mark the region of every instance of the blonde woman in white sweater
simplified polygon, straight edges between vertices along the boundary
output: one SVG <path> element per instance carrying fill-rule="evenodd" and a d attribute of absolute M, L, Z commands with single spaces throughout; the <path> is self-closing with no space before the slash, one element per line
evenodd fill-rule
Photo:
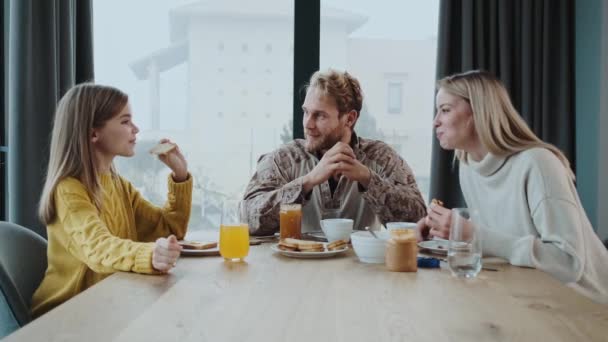
<path fill-rule="evenodd" d="M 503 84 L 488 72 L 472 71 L 447 77 L 439 81 L 436 102 L 437 113 L 433 123 L 441 148 L 455 151 L 460 163 L 460 184 L 468 207 L 478 209 L 484 254 L 502 257 L 514 265 L 537 268 L 546 272 L 597 302 L 608 303 L 608 252 L 595 233 L 581 205 L 574 183 L 574 176 L 567 159 L 559 149 L 540 140 L 530 129 L 514 108 Z M 427 216 L 418 222 L 419 239 L 436 237 L 449 238 L 451 210 L 432 204 Z"/>

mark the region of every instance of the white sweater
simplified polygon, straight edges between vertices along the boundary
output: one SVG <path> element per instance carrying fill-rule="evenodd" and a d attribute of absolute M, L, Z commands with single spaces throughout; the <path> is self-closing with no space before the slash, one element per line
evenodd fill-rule
<path fill-rule="evenodd" d="M 608 252 L 595 233 L 582 207 L 575 186 L 569 178 L 565 168 L 554 154 L 547 149 L 533 148 L 504 158 L 489 154 L 480 162 L 470 161 L 460 164 L 460 184 L 468 207 L 478 210 L 482 239 L 483 253 L 505 258 L 513 265 L 537 268 L 546 272 L 597 302 L 608 303 Z"/>

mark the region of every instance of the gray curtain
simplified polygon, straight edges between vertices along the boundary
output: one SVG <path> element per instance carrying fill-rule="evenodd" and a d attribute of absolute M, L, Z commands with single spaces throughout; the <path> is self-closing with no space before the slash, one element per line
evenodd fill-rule
<path fill-rule="evenodd" d="M 437 69 L 437 79 L 451 74 L 474 69 L 482 69 L 493 73 L 502 80 L 509 92 L 515 106 L 534 132 L 542 139 L 559 147 L 575 168 L 574 57 L 574 5 L 572 0 L 442 0 L 440 4 Z M 442 199 L 448 208 L 464 205 L 458 181 L 458 165 L 454 161 L 453 153 L 441 149 L 436 138 L 433 138 L 430 198 Z"/>
<path fill-rule="evenodd" d="M 8 171 L 8 195 L 9 221 L 25 226 L 46 237 L 46 230 L 36 217 L 37 207 L 47 165 L 53 116 L 56 104 L 62 95 L 75 84 L 93 79 L 92 4 L 90 0 L 10 0 L 10 19 L 8 104 L 9 108 Z"/>

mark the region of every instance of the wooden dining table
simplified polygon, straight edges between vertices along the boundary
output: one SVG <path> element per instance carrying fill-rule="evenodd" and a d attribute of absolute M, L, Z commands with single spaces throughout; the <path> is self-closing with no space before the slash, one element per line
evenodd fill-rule
<path fill-rule="evenodd" d="M 351 250 L 327 259 L 301 259 L 285 257 L 273 251 L 270 242 L 251 247 L 245 262 L 226 262 L 220 256 L 182 257 L 168 275 L 155 276 L 118 272 L 80 294 L 7 337 L 5 341 L 302 341 L 310 342 L 341 341 L 608 341 L 608 306 L 595 303 L 541 271 L 502 264 L 490 265 L 498 271 L 483 271 L 474 279 L 455 278 L 443 262 L 440 269 L 420 269 L 414 273 L 389 272 L 383 264 L 362 264 Z"/>

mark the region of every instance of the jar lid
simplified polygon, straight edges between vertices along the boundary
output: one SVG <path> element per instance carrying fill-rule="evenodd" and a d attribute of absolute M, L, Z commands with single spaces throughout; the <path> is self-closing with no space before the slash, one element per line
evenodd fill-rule
<path fill-rule="evenodd" d="M 397 244 L 416 243 L 417 241 L 415 237 L 416 236 L 401 236 L 397 237 L 393 237 L 389 239 L 388 240 L 389 243 Z"/>

